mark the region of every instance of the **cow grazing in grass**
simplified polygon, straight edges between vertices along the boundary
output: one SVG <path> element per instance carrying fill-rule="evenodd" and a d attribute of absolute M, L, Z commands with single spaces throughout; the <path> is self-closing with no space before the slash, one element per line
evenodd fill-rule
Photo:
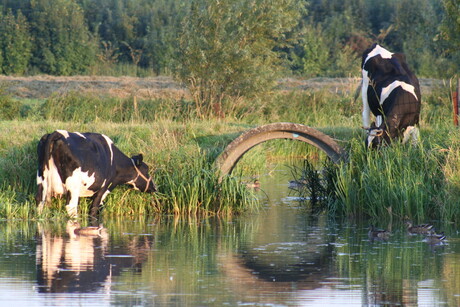
<path fill-rule="evenodd" d="M 411 139 L 414 143 L 417 141 L 419 132 L 417 126 L 419 122 L 419 118 L 421 106 L 421 98 L 419 82 L 415 75 L 411 71 L 408 67 L 404 55 L 400 53 L 392 53 L 375 43 L 363 53 L 362 62 L 362 76 L 363 124 L 364 128 L 368 130 L 368 136 L 366 140 L 367 147 L 375 147 L 384 143 L 389 144 L 392 140 L 397 139 L 406 142 Z M 370 111 L 375 115 L 375 123 L 370 124 Z"/>
<path fill-rule="evenodd" d="M 36 200 L 40 213 L 45 204 L 50 202 L 52 197 L 66 195 L 66 210 L 70 217 L 77 217 L 79 197 L 92 197 L 91 215 L 95 217 L 101 204 L 108 194 L 117 186 L 123 184 L 131 185 L 136 189 L 145 192 L 155 192 L 156 188 L 148 172 L 148 167 L 143 161 L 142 155 L 134 156 L 130 158 L 121 152 L 113 143 L 110 138 L 102 134 L 94 133 L 72 133 L 62 130 L 58 130 L 52 133 L 44 135 L 39 142 L 37 150 L 38 154 L 38 165 L 37 180 L 38 190 L 36 196 Z"/>

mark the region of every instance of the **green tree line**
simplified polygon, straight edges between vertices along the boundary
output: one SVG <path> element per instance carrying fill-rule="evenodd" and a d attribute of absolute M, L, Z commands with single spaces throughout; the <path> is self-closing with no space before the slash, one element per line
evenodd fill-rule
<path fill-rule="evenodd" d="M 356 75 L 359 71 L 360 53 L 375 41 L 393 51 L 404 52 L 410 64 L 421 77 L 449 77 L 458 72 L 460 64 L 460 0 L 195 0 L 0 0 L 0 73 L 21 75 L 42 73 L 57 75 L 96 74 L 112 74 L 122 65 L 132 67 L 135 74 L 177 74 L 192 86 L 212 85 L 201 80 L 204 71 L 220 85 L 214 84 L 215 98 L 227 90 L 223 90 L 232 79 L 231 94 L 241 94 L 248 89 L 245 79 L 256 78 L 262 87 L 275 72 L 303 77 Z"/>

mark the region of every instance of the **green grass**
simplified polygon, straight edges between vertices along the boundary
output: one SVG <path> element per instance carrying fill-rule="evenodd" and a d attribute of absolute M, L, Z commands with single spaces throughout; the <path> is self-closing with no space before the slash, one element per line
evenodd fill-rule
<path fill-rule="evenodd" d="M 349 162 L 338 167 L 336 183 L 336 201 L 331 205 L 331 209 L 340 215 L 359 217 L 387 218 L 394 217 L 401 219 L 407 217 L 417 221 L 421 221 L 428 217 L 436 219 L 442 219 L 451 220 L 458 217 L 459 213 L 457 200 L 447 193 L 450 185 L 449 178 L 444 171 L 446 164 L 446 153 L 432 145 L 424 142 L 417 146 L 396 144 L 392 146 L 372 151 L 367 150 L 362 143 L 355 141 L 350 146 L 350 157 Z"/>
<path fill-rule="evenodd" d="M 0 138 L 0 218 L 29 218 L 36 215 L 34 204 L 36 164 L 36 144 L 42 135 L 58 129 L 83 132 L 90 131 L 103 133 L 111 137 L 117 146 L 128 155 L 143 153 L 160 192 L 150 195 L 119 187 L 108 197 L 102 214 L 113 216 L 146 216 L 162 214 L 191 215 L 237 214 L 258 207 L 254 195 L 246 189 L 237 177 L 228 177 L 220 186 L 213 162 L 226 145 L 242 132 L 258 125 L 279 121 L 287 121 L 306 124 L 315 127 L 336 139 L 349 153 L 349 161 L 337 167 L 333 179 L 334 187 L 327 205 L 330 213 L 340 216 L 382 218 L 407 216 L 415 220 L 422 220 L 426 218 L 453 220 L 459 220 L 460 177 L 460 136 L 457 128 L 451 126 L 449 89 L 440 89 L 425 97 L 421 117 L 422 144 L 414 147 L 396 144 L 391 147 L 368 151 L 363 144 L 364 135 L 360 128 L 361 102 L 353 100 L 352 94 L 337 94 L 325 91 L 278 93 L 264 99 L 245 101 L 239 100 L 223 106 L 226 117 L 201 119 L 193 111 L 193 103 L 180 99 L 138 101 L 138 108 L 134 109 L 132 98 L 123 99 L 77 94 L 56 95 L 45 100 L 17 100 L 0 93 L 0 112 L 8 111 L 12 118 L 0 120 L 0 131 L 4 137 Z M 259 164 L 276 163 L 288 157 L 299 157 L 322 163 L 323 157 L 298 141 L 286 147 L 286 141 L 270 141 L 250 151 L 235 172 L 243 176 L 251 176 Z M 62 200 L 55 200 L 53 209 L 44 211 L 43 218 L 65 215 Z M 89 201 L 82 201 L 81 214 L 87 214 Z"/>
<path fill-rule="evenodd" d="M 159 189 L 159 193 L 147 194 L 120 187 L 110 194 L 105 203 L 102 214 L 113 216 L 134 216 L 160 214 L 193 215 L 236 214 L 256 208 L 257 204 L 252 192 L 243 187 L 237 179 L 231 177 L 219 186 L 217 171 L 213 163 L 216 156 L 230 140 L 224 132 L 232 131 L 237 135 L 242 128 L 236 127 L 232 129 L 215 121 L 181 123 L 165 121 L 146 124 L 106 123 L 70 123 L 50 121 L 37 122 L 25 121 L 2 121 L 0 125 L 0 130 L 10 138 L 0 140 L 0 218 L 27 218 L 35 214 L 34 202 L 33 198 L 36 190 L 35 178 L 37 165 L 36 146 L 41 136 L 56 129 L 65 129 L 71 131 L 97 131 L 111 137 L 119 148 L 129 156 L 143 152 L 146 163 L 150 165 L 153 178 Z M 60 212 L 65 215 L 63 209 L 65 200 L 53 200 L 53 210 L 45 210 L 43 217 L 53 217 Z M 83 215 L 88 213 L 89 201 L 82 198 L 80 208 Z M 211 147 L 207 139 L 210 134 L 217 147 Z M 213 136 L 217 133 L 224 135 L 219 139 Z"/>

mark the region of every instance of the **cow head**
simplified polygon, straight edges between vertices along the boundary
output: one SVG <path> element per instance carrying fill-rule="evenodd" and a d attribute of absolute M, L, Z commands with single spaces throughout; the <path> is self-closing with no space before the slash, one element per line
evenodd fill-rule
<path fill-rule="evenodd" d="M 390 139 L 386 130 L 385 124 L 380 126 L 381 127 L 377 127 L 374 122 L 372 122 L 371 127 L 367 129 L 367 136 L 365 142 L 366 147 L 369 148 L 377 148 L 390 142 Z"/>
<path fill-rule="evenodd" d="M 149 174 L 149 169 L 147 165 L 143 161 L 143 154 L 139 154 L 139 155 L 130 157 L 135 171 L 136 172 L 135 177 L 130 183 L 135 189 L 140 191 L 152 193 L 157 191 L 157 188 Z"/>

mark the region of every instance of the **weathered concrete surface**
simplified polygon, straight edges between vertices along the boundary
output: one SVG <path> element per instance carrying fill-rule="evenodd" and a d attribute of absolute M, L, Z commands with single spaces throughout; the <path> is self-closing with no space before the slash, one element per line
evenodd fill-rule
<path fill-rule="evenodd" d="M 325 152 L 332 161 L 338 162 L 345 158 L 345 151 L 329 136 L 315 129 L 305 125 L 285 122 L 278 122 L 265 125 L 251 129 L 245 132 L 229 144 L 220 156 L 217 158 L 216 163 L 221 172 L 221 178 L 226 175 L 231 173 L 236 164 L 243 155 L 253 147 L 265 141 L 276 139 L 289 139 L 302 141 L 312 145 Z"/>

